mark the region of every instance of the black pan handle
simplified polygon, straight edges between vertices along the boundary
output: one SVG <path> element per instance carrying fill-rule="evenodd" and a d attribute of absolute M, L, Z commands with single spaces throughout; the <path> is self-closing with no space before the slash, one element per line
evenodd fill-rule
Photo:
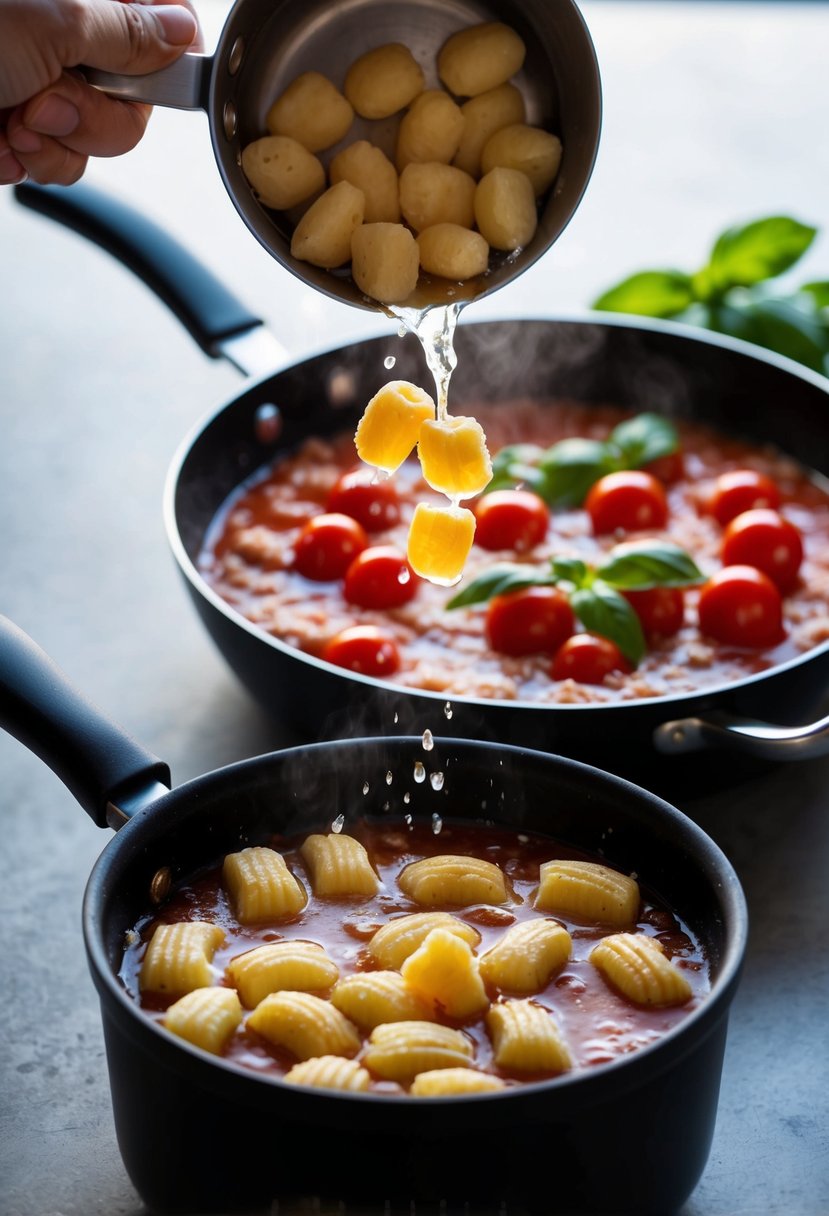
<path fill-rule="evenodd" d="M 120 826 L 127 816 L 121 805 L 130 803 L 140 791 L 156 786 L 171 787 L 169 768 L 103 715 L 97 708 L 75 689 L 61 669 L 17 626 L 0 614 L 0 726 L 41 758 L 56 774 L 98 826 Z"/>
<path fill-rule="evenodd" d="M 653 738 L 656 749 L 665 754 L 683 754 L 700 750 L 721 748 L 745 753 L 770 761 L 790 761 L 815 758 L 829 754 L 829 716 L 799 727 L 776 726 L 763 722 L 739 718 L 734 715 L 715 711 L 706 718 L 694 717 L 665 722 L 655 730 Z"/>
<path fill-rule="evenodd" d="M 26 182 L 14 187 L 14 194 L 20 204 L 65 226 L 90 240 L 114 256 L 146 283 L 179 319 L 204 352 L 214 358 L 226 355 L 223 345 L 229 340 L 263 327 L 263 321 L 257 317 L 205 266 L 159 226 L 136 209 L 88 185 L 44 186 Z"/>

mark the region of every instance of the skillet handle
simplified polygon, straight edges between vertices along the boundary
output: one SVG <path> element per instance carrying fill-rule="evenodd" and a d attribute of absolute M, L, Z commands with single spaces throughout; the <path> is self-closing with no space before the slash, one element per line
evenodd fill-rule
<path fill-rule="evenodd" d="M 269 340 L 270 348 L 267 353 L 267 370 L 272 371 L 284 353 L 258 317 L 251 313 L 218 278 L 163 229 L 134 208 L 86 184 L 68 186 L 44 186 L 26 182 L 14 187 L 15 198 L 22 205 L 65 226 L 90 240 L 115 257 L 142 280 L 175 314 L 204 352 L 212 357 L 232 357 L 226 347 L 254 335 Z"/>
<path fill-rule="evenodd" d="M 123 75 L 86 67 L 81 70 L 87 82 L 111 96 L 126 100 L 186 110 L 206 109 L 209 85 L 214 62 L 212 56 L 191 52 L 187 52 L 176 61 L 160 71 L 142 75 Z"/>
<path fill-rule="evenodd" d="M 116 726 L 75 689 L 57 665 L 17 626 L 0 614 L 0 726 L 46 762 L 99 827 L 120 827 L 127 815 L 119 809 L 122 802 L 128 806 L 140 791 L 155 783 L 170 789 L 170 768 Z"/>
<path fill-rule="evenodd" d="M 682 754 L 700 750 L 716 748 L 742 752 L 762 759 L 780 762 L 807 759 L 829 754 L 829 716 L 801 727 L 780 727 L 757 721 L 741 719 L 730 715 L 713 713 L 708 719 L 695 717 L 665 722 L 655 730 L 653 738 L 656 749 L 665 754 Z"/>

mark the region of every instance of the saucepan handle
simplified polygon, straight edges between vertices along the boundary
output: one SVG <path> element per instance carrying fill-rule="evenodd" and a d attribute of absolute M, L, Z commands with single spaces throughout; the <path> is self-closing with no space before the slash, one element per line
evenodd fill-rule
<path fill-rule="evenodd" d="M 143 800 L 144 805 L 170 788 L 170 769 L 105 716 L 74 687 L 59 667 L 19 627 L 0 615 L 0 726 L 43 760 L 51 768 L 99 827 L 119 827 L 129 815 L 124 808 Z"/>
<path fill-rule="evenodd" d="M 121 99 L 187 110 L 205 109 L 213 63 L 213 56 L 188 52 L 166 68 L 153 73 L 141 75 L 122 75 L 85 67 L 82 72 L 88 83 L 112 96 Z"/>
<path fill-rule="evenodd" d="M 65 187 L 23 183 L 13 188 L 18 203 L 82 235 L 109 253 L 139 277 L 169 307 L 208 356 L 226 358 L 247 375 L 270 373 L 287 360 L 284 349 L 262 323 L 211 271 L 163 229 L 132 206 L 83 183 Z"/>
<path fill-rule="evenodd" d="M 681 754 L 705 749 L 720 748 L 746 753 L 762 759 L 780 762 L 807 759 L 829 754 L 829 716 L 807 725 L 796 727 L 781 727 L 758 721 L 747 720 L 723 713 L 713 713 L 708 718 L 694 717 L 669 721 L 659 726 L 654 733 L 654 744 L 659 751 L 666 754 Z"/>

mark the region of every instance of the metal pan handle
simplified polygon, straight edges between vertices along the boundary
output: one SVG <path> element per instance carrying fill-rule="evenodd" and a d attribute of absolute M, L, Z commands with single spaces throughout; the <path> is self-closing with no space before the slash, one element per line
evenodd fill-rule
<path fill-rule="evenodd" d="M 122 75 L 84 67 L 83 74 L 88 83 L 112 96 L 120 99 L 186 110 L 206 109 L 207 96 L 213 65 L 213 57 L 188 51 L 169 66 L 157 72 L 141 75 Z"/>
<path fill-rule="evenodd" d="M 18 203 L 78 233 L 108 252 L 139 277 L 167 305 L 207 355 L 226 358 L 247 376 L 271 373 L 287 361 L 284 349 L 259 319 L 213 273 L 162 228 L 133 207 L 83 183 L 67 187 L 22 183 L 13 188 Z"/>
<path fill-rule="evenodd" d="M 656 749 L 665 754 L 676 755 L 705 749 L 724 748 L 749 754 L 761 759 L 779 762 L 809 759 L 829 754 L 829 716 L 807 725 L 798 727 L 780 727 L 757 721 L 743 719 L 723 713 L 716 713 L 706 719 L 695 717 L 665 722 L 655 730 L 653 738 Z"/>
<path fill-rule="evenodd" d="M 17 626 L 0 614 L 0 726 L 40 758 L 51 768 L 98 826 L 119 828 L 129 816 L 128 806 L 145 804 L 171 788 L 170 768 L 126 734 L 77 691 L 59 667 Z"/>

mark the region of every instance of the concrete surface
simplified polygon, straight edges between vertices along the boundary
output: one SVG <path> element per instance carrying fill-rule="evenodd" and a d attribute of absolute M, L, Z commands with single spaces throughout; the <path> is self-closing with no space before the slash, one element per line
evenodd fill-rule
<path fill-rule="evenodd" d="M 107 256 L 16 206 L 8 190 L 0 195 L 0 608 L 40 641 L 94 700 L 171 765 L 176 782 L 291 738 L 252 705 L 196 622 L 165 545 L 159 505 L 166 467 L 186 429 L 239 386 L 238 374 L 203 357 L 155 299 Z M 825 77 L 829 5 L 817 3 L 670 3 L 585 0 L 583 8 L 596 42 L 604 77 L 605 123 L 598 167 L 581 210 L 554 250 L 524 277 L 477 308 L 475 316 L 549 315 L 583 309 L 600 289 L 644 265 L 693 267 L 722 227 L 766 214 L 787 213 L 829 228 L 829 150 Z M 733 1011 L 716 1136 L 707 1171 L 681 1216 L 825 1216 L 829 1211 L 829 1067 L 828 1060 L 829 760 L 790 766 L 685 806 L 723 845 L 744 881 L 752 920 L 752 940 L 744 980 Z M 87 873 L 106 840 L 79 811 L 57 779 L 13 740 L 0 736 L 0 859 L 2 1091 L 0 1098 L 0 1214 L 6 1216 L 138 1216 L 144 1209 L 125 1174 L 115 1141 L 97 1006 L 83 954 L 78 914 Z M 129 157 L 92 166 L 87 179 L 135 202 L 185 240 L 269 321 L 293 357 L 384 330 L 386 322 L 305 292 L 266 256 L 238 221 L 215 172 L 204 116 L 157 111 L 142 147 Z M 824 233 L 803 264 L 802 277 L 829 277 L 829 244 Z M 221 0 L 201 0 L 210 46 L 228 7 Z"/>

